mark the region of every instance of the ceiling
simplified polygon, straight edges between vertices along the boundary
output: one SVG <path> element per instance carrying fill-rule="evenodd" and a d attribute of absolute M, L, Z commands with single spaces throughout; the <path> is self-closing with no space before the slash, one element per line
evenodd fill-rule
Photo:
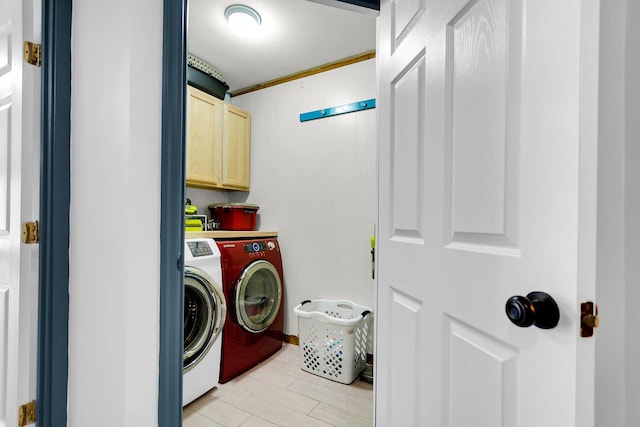
<path fill-rule="evenodd" d="M 189 0 L 189 27 L 188 52 L 210 64 L 222 74 L 232 92 L 302 71 L 374 50 L 376 41 L 375 14 L 337 8 L 305 0 Z M 231 31 L 224 17 L 225 7 L 240 2 L 255 9 L 262 16 L 262 23 L 253 37 L 242 37 Z"/>

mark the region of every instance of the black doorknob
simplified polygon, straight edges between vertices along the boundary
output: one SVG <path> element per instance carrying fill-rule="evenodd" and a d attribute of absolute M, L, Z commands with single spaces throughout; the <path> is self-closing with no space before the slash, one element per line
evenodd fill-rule
<path fill-rule="evenodd" d="M 552 329 L 558 324 L 560 315 L 558 307 L 554 299 L 545 292 L 537 291 L 529 293 L 527 296 L 514 296 L 508 299 L 505 306 L 505 310 L 508 317 L 512 323 L 520 327 L 527 327 L 534 325 L 542 329 Z"/>

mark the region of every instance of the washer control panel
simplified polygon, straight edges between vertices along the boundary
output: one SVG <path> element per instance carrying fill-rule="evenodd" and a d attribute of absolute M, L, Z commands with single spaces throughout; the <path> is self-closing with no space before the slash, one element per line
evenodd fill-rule
<path fill-rule="evenodd" d="M 214 255 L 211 247 L 207 241 L 187 241 L 187 245 L 191 253 L 194 258 L 197 257 Z"/>

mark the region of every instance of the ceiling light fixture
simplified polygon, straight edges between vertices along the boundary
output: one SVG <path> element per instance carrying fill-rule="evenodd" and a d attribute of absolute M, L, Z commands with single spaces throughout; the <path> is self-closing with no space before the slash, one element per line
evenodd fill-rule
<path fill-rule="evenodd" d="M 225 16 L 230 25 L 237 31 L 242 32 L 255 30 L 261 23 L 261 17 L 259 13 L 251 7 L 240 4 L 235 4 L 227 7 L 225 11 Z"/>

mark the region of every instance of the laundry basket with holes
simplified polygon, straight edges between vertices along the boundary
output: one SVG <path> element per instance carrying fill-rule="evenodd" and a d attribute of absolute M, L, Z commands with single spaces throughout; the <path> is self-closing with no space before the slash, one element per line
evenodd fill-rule
<path fill-rule="evenodd" d="M 298 316 L 299 332 L 299 344 L 301 352 L 301 369 L 325 378 L 349 385 L 365 368 L 366 358 L 368 326 L 367 317 L 373 309 L 345 300 L 306 300 L 294 308 L 294 313 Z"/>

